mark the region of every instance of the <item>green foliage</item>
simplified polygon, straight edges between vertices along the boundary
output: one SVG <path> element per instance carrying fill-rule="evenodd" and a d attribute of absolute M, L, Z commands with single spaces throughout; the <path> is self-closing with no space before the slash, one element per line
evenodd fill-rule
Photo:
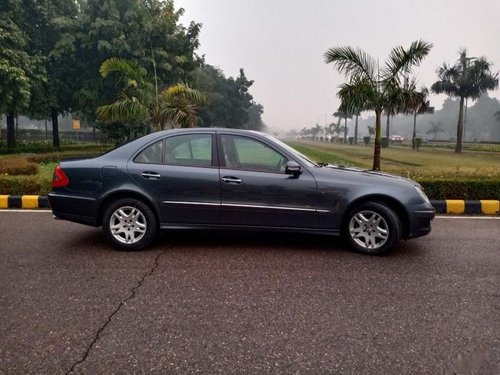
<path fill-rule="evenodd" d="M 113 80 L 102 80 L 98 70 L 106 60 L 115 57 L 134 62 L 148 72 L 155 72 L 161 88 L 180 82 L 186 82 L 190 73 L 201 63 L 195 52 L 199 45 L 198 37 L 201 25 L 192 22 L 187 28 L 178 23 L 183 10 L 175 10 L 173 1 L 164 1 L 154 0 L 145 2 L 137 0 L 112 0 L 104 2 L 96 0 L 88 0 L 83 3 L 79 21 L 81 31 L 77 36 L 77 44 L 79 48 L 80 68 L 81 73 L 78 78 L 78 89 L 74 95 L 77 106 L 90 121 L 95 119 L 95 108 L 114 101 L 122 89 L 115 85 Z"/>
<path fill-rule="evenodd" d="M 7 114 L 9 149 L 15 149 L 15 116 L 23 114 L 35 119 L 52 119 L 53 143 L 56 148 L 60 146 L 58 131 L 58 116 L 69 114 L 87 124 L 96 125 L 96 108 L 108 106 L 106 124 L 98 123 L 110 138 L 118 141 L 146 133 L 151 120 L 159 128 L 175 126 L 198 126 L 196 107 L 207 102 L 197 89 L 204 90 L 197 82 L 195 70 L 203 64 L 203 59 L 196 54 L 199 44 L 200 24 L 192 22 L 186 27 L 179 22 L 184 9 L 176 9 L 173 0 L 106 0 L 5 0 L 0 3 L 0 113 Z M 210 89 L 211 108 L 204 113 L 205 126 L 213 125 L 259 129 L 264 126 L 261 119 L 262 106 L 254 102 L 248 90 L 253 81 L 247 80 L 242 70 L 238 78 L 215 77 L 215 85 Z M 140 74 L 135 77 L 131 71 L 121 71 L 110 63 L 108 72 L 98 70 L 104 63 L 113 59 L 116 64 L 125 61 Z M 157 100 L 169 105 L 158 105 L 151 117 L 151 104 Z M 116 81 L 124 78 L 128 77 L 117 86 Z"/>
<path fill-rule="evenodd" d="M 477 178 L 472 180 L 468 179 L 451 179 L 447 180 L 425 179 L 419 179 L 417 180 L 423 187 L 429 198 L 433 200 L 453 199 L 474 200 L 485 200 L 489 199 L 496 200 L 500 199 L 500 179 Z"/>
<path fill-rule="evenodd" d="M 23 25 L 29 12 L 22 6 L 22 2 L 18 0 L 4 0 L 0 4 L 0 113 L 7 114 L 7 134 L 8 148 L 13 149 L 16 145 L 14 122 L 14 118 L 28 108 L 34 85 L 45 81 L 44 68 L 42 64 L 43 58 L 30 52 L 29 39 L 23 29 Z"/>
<path fill-rule="evenodd" d="M 27 195 L 31 194 L 38 195 L 36 194 L 44 195 L 49 193 L 51 189 L 51 179 L 45 178 L 39 178 L 35 176 L 11 176 L 13 177 L 0 176 L 0 192 L 5 195 Z"/>
<path fill-rule="evenodd" d="M 247 79 L 243 69 L 240 69 L 240 75 L 235 79 L 231 77 L 226 78 L 221 70 L 207 64 L 205 64 L 196 70 L 194 76 L 194 83 L 195 87 L 208 94 L 209 100 L 208 106 L 200 109 L 200 125 L 208 127 L 218 127 L 237 128 L 257 130 L 261 130 L 264 125 L 260 117 L 263 111 L 263 107 L 259 104 L 255 103 L 248 89 L 252 86 L 253 81 Z"/>
<path fill-rule="evenodd" d="M 117 134 L 121 137 L 126 137 L 135 127 L 140 132 L 158 131 L 170 127 L 195 127 L 197 123 L 197 105 L 205 105 L 207 101 L 204 94 L 184 84 L 179 84 L 172 85 L 160 91 L 158 76 L 148 76 L 146 71 L 137 63 L 123 59 L 112 58 L 105 61 L 100 68 L 101 75 L 105 78 L 112 73 L 117 74 L 122 87 L 117 99 L 110 104 L 104 105 L 97 108 L 97 115 L 100 121 L 107 124 L 120 123 L 122 127 L 112 129 L 124 131 Z"/>

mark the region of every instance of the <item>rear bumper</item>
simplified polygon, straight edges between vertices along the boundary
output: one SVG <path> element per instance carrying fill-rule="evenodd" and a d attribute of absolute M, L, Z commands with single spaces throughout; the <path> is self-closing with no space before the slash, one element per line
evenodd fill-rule
<path fill-rule="evenodd" d="M 48 198 L 52 212 L 55 218 L 63 220 L 66 220 L 86 225 L 97 226 L 97 209 L 96 200 L 93 198 L 69 195 L 52 192 L 48 194 Z"/>
<path fill-rule="evenodd" d="M 430 233 L 432 229 L 431 223 L 435 216 L 435 211 L 433 207 L 429 204 L 426 203 L 418 206 L 413 206 L 411 211 L 409 213 L 409 225 L 408 238 L 414 238 L 424 236 Z"/>

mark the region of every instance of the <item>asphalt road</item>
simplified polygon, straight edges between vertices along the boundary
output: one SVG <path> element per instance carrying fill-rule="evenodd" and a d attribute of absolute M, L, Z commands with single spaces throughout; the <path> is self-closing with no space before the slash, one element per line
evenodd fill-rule
<path fill-rule="evenodd" d="M 238 373 L 441 374 L 499 374 L 500 368 L 500 220 L 437 218 L 431 235 L 404 243 L 390 255 L 381 257 L 359 255 L 349 251 L 335 238 L 302 235 L 238 234 L 194 232 L 165 234 L 152 249 L 141 252 L 119 252 L 109 248 L 99 230 L 53 219 L 48 212 L 3 212 L 0 216 L 0 374 L 80 373 L 87 374 L 165 373 Z"/>

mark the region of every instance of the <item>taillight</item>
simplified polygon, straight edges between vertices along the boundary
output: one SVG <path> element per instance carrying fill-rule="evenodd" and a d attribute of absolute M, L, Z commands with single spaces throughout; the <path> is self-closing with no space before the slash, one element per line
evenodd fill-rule
<path fill-rule="evenodd" d="M 69 180 L 68 176 L 64 173 L 63 169 L 62 169 L 59 164 L 55 169 L 53 174 L 52 187 L 55 188 L 64 187 L 68 185 L 69 184 Z"/>

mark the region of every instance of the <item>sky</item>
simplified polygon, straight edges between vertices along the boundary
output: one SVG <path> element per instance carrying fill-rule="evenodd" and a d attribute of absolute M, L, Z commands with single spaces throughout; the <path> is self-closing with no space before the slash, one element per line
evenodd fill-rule
<path fill-rule="evenodd" d="M 324 62 L 324 54 L 329 48 L 343 46 L 359 47 L 383 64 L 393 47 L 399 45 L 407 47 L 415 40 L 421 39 L 433 43 L 433 48 L 423 62 L 413 70 L 420 86 L 430 87 L 437 79 L 436 68 L 444 63 L 454 63 L 458 57 L 458 49 L 466 47 L 469 56 L 485 56 L 493 65 L 493 72 L 500 72 L 500 0 L 308 0 L 175 0 L 176 8 L 183 7 L 185 12 L 181 22 L 187 25 L 191 20 L 202 24 L 198 54 L 204 55 L 207 63 L 219 67 L 228 76 L 237 77 L 240 68 L 244 68 L 247 78 L 255 81 L 250 91 L 256 101 L 264 106 L 263 121 L 272 129 L 299 129 L 334 122 L 333 115 L 340 103 L 336 95 L 339 85 L 345 82 L 345 78 Z M 446 95 L 430 95 L 431 105 L 440 110 Z M 500 89 L 488 94 L 500 99 Z"/>

